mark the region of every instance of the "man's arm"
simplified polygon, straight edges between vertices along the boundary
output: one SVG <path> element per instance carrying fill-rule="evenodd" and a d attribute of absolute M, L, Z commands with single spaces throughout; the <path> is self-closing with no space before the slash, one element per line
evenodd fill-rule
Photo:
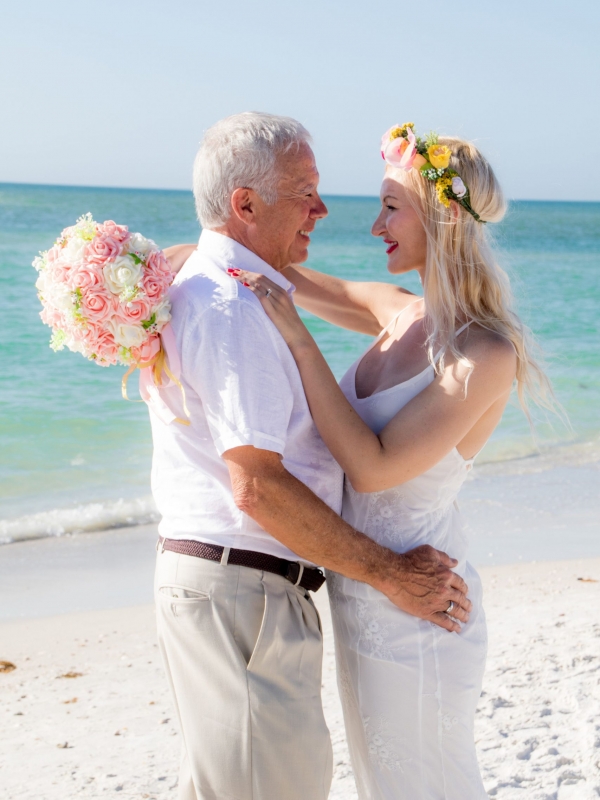
<path fill-rule="evenodd" d="M 383 593 L 396 605 L 407 613 L 430 621 L 450 631 L 460 631 L 460 626 L 444 613 L 452 600 L 455 604 L 453 616 L 466 623 L 472 605 L 466 597 L 467 587 L 464 581 L 449 569 L 457 564 L 455 560 L 427 545 L 419 547 L 405 554 L 397 554 L 381 546 L 349 525 L 284 468 L 279 454 L 249 446 L 240 446 L 226 451 L 223 456 L 230 473 L 236 505 L 269 533 L 303 558 L 353 579 L 367 583 Z"/>

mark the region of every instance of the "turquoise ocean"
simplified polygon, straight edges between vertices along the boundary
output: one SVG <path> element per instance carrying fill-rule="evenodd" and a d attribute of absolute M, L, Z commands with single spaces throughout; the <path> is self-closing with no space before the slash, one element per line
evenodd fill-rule
<path fill-rule="evenodd" d="M 198 239 L 199 231 L 190 192 L 62 187 L 0 184 L 0 542 L 145 522 L 155 519 L 149 484 L 152 445 L 146 405 L 122 400 L 120 392 L 121 367 L 102 369 L 67 351 L 54 354 L 48 347 L 50 331 L 41 323 L 32 260 L 39 251 L 50 247 L 61 230 L 89 210 L 97 220 L 113 219 L 155 240 L 162 247 Z M 520 202 L 511 203 L 507 218 L 494 230 L 501 263 L 511 276 L 520 314 L 533 329 L 542 347 L 558 399 L 569 416 L 571 428 L 538 414 L 535 438 L 515 399 L 480 458 L 480 462 L 524 462 L 541 452 L 545 464 L 595 460 L 600 448 L 600 203 Z M 383 246 L 368 233 L 379 208 L 377 197 L 326 197 L 330 213 L 314 233 L 309 266 L 326 272 L 358 280 L 389 280 Z M 308 324 L 338 378 L 370 342 L 367 337 L 338 329 L 306 315 Z M 402 283 L 412 291 L 420 291 L 417 276 L 407 276 Z"/>

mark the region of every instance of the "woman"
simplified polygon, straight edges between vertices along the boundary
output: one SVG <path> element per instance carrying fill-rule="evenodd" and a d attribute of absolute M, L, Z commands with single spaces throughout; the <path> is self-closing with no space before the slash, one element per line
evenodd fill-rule
<path fill-rule="evenodd" d="M 487 797 L 478 769 L 473 729 L 486 656 L 486 630 L 479 577 L 466 559 L 467 545 L 455 499 L 475 459 L 501 418 L 515 379 L 522 404 L 526 393 L 545 405 L 550 386 L 532 356 L 530 336 L 512 309 L 508 279 L 495 263 L 487 238 L 486 223 L 500 221 L 506 205 L 491 167 L 473 145 L 456 138 L 416 138 L 412 123 L 390 129 L 381 143 L 387 165 L 381 192 L 382 207 L 371 231 L 387 245 L 388 271 L 394 276 L 417 270 L 423 284 L 423 298 L 391 285 L 342 281 L 301 267 L 288 268 L 285 276 L 296 285 L 295 302 L 333 324 L 378 336 L 362 357 L 347 371 L 339 386 L 287 294 L 264 276 L 236 271 L 234 276 L 252 289 L 287 342 L 299 368 L 312 414 L 322 437 L 346 473 L 343 515 L 348 522 L 385 546 L 400 552 L 427 543 L 459 559 L 458 571 L 468 583 L 474 610 L 458 636 L 403 612 L 370 586 L 330 573 L 328 580 L 335 632 L 339 682 L 352 761 L 361 800 L 475 800 Z"/>

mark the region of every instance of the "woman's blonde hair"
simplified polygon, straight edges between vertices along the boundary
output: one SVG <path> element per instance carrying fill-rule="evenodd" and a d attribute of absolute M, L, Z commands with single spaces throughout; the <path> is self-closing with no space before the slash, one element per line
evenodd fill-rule
<path fill-rule="evenodd" d="M 427 258 L 424 282 L 429 360 L 439 374 L 444 368 L 444 359 L 449 350 L 457 359 L 470 363 L 456 342 L 455 333 L 459 326 L 470 320 L 512 342 L 517 358 L 516 380 L 519 402 L 529 417 L 527 399 L 547 408 L 554 408 L 553 395 L 551 385 L 534 353 L 536 348 L 531 331 L 521 321 L 513 309 L 514 301 L 507 274 L 497 263 L 491 244 L 488 228 L 457 204 L 447 207 L 438 200 L 434 182 L 427 180 L 415 169 L 405 172 L 388 167 L 388 174 L 408 188 L 410 201 L 422 220 L 427 237 Z M 439 137 L 439 144 L 448 146 L 452 151 L 450 166 L 463 180 L 469 191 L 471 207 L 485 223 L 499 222 L 504 216 L 507 205 L 501 188 L 489 163 L 472 143 L 453 137 Z M 436 364 L 435 357 L 441 349 L 441 356 Z"/>

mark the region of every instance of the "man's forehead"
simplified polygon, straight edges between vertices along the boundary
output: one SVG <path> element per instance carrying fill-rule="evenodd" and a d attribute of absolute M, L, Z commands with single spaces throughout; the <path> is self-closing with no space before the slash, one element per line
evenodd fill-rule
<path fill-rule="evenodd" d="M 319 175 L 316 164 L 314 154 L 308 145 L 305 145 L 296 152 L 290 152 L 281 157 L 280 161 L 281 177 L 281 182 L 297 184 L 317 184 L 319 180 Z"/>

